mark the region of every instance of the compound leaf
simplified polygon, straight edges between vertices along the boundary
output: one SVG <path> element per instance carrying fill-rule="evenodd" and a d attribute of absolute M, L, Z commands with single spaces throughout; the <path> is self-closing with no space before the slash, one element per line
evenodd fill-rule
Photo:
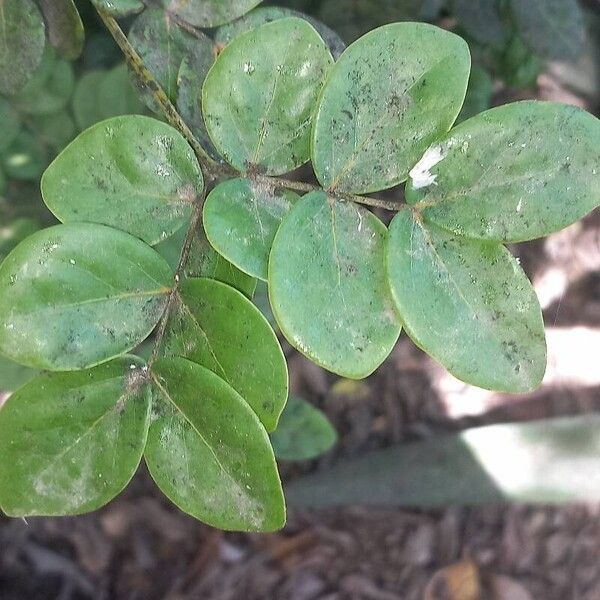
<path fill-rule="evenodd" d="M 296 18 L 284 18 L 251 30 L 234 39 L 220 54 L 207 76 L 203 89 L 203 108 L 206 127 L 215 146 L 228 163 L 243 172 L 255 168 L 273 175 L 285 173 L 309 160 L 309 144 L 311 117 L 317 97 L 333 59 L 323 40 L 306 21 Z"/>
<path fill-rule="evenodd" d="M 41 515 L 46 516 L 80 514 L 100 508 L 116 496 L 128 483 L 137 469 L 145 446 L 150 416 L 150 387 L 145 380 L 143 361 L 131 356 L 85 371 L 69 373 L 49 373 L 40 375 L 14 393 L 0 410 L 0 504 L 5 513 L 11 516 Z"/>
<path fill-rule="evenodd" d="M 153 367 L 157 417 L 151 425 L 145 456 L 151 475 L 163 492 L 183 511 L 208 524 L 225 530 L 268 531 L 281 528 L 285 521 L 285 508 L 282 490 L 273 453 L 265 430 L 252 410 L 235 390 L 211 371 L 195 363 L 179 358 L 158 360 Z"/>
<path fill-rule="evenodd" d="M 388 273 L 393 296 L 402 319 L 404 328 L 417 345 L 438 361 L 451 373 L 465 382 L 488 389 L 507 392 L 528 392 L 539 386 L 545 371 L 546 355 L 544 328 L 540 306 L 532 286 L 515 259 L 501 244 L 460 237 L 423 221 L 404 210 L 394 218 L 390 227 L 387 255 Z"/>
<path fill-rule="evenodd" d="M 235 288 L 251 299 L 256 289 L 257 280 L 241 271 L 213 249 L 202 233 L 198 231 L 193 239 L 188 260 L 184 269 L 184 277 L 204 277 L 223 282 Z M 156 251 L 166 259 L 174 274 L 178 265 L 187 231 L 185 226 L 174 235 L 155 246 Z"/>
<path fill-rule="evenodd" d="M 286 362 L 277 338 L 267 321 L 255 305 L 238 291 L 220 282 L 205 278 L 192 278 L 183 282 L 179 291 L 179 300 L 171 317 L 163 351 L 165 356 L 176 356 L 189 359 L 213 371 L 239 393 L 255 412 L 267 430 L 272 432 L 287 401 L 288 381 Z"/>
<path fill-rule="evenodd" d="M 227 23 L 236 19 L 249 11 L 259 4 L 263 0 L 162 0 L 163 6 L 170 12 L 176 15 L 184 21 L 194 26 L 204 28 L 210 28 Z"/>
<path fill-rule="evenodd" d="M 194 153 L 181 134 L 168 125 L 152 118 L 136 115 L 116 117 L 99 123 L 83 132 L 57 157 L 44 174 L 41 184 L 42 193 L 45 203 L 58 219 L 64 222 L 81 221 L 97 222 L 119 228 L 152 244 L 166 238 L 182 227 L 190 219 L 194 201 L 203 188 L 202 174 Z"/>
<path fill-rule="evenodd" d="M 99 9 L 109 14 L 114 17 L 126 17 L 144 10 L 145 6 L 143 0 L 92 0 L 92 3 Z"/>
<path fill-rule="evenodd" d="M 297 17 L 305 20 L 310 23 L 323 39 L 328 46 L 334 59 L 338 59 L 347 46 L 337 33 L 315 18 L 298 11 L 286 8 L 269 6 L 267 7 L 260 7 L 248 13 L 235 21 L 222 26 L 215 32 L 214 40 L 218 47 L 223 47 L 230 43 L 234 38 L 246 32 L 271 22 L 288 17 Z"/>
<path fill-rule="evenodd" d="M 375 215 L 351 203 L 331 199 L 321 192 L 313 192 L 299 200 L 283 222 L 275 237 L 269 262 L 269 294 L 273 313 L 282 332 L 291 344 L 305 355 L 325 368 L 345 377 L 360 379 L 372 373 L 389 355 L 399 336 L 400 328 L 389 293 L 384 264 L 384 245 L 386 229 Z"/>
<path fill-rule="evenodd" d="M 576 0 L 530 0 L 526 2 L 519 0 L 510 0 L 510 8 L 517 27 L 530 47 L 541 56 L 551 59 L 564 59 L 575 58 L 582 52 L 585 35 L 584 14 Z"/>
<path fill-rule="evenodd" d="M 275 454 L 278 459 L 295 461 L 312 459 L 328 452 L 337 441 L 337 433 L 324 413 L 302 398 L 291 396 L 281 417 L 278 427 L 271 435 L 271 441 Z"/>
<path fill-rule="evenodd" d="M 430 25 L 413 23 L 395 23 L 372 31 L 348 47 L 334 67 L 323 90 L 313 122 L 312 143 L 312 160 L 317 177 L 324 187 L 347 192 L 366 193 L 391 187 L 405 180 L 410 169 L 430 144 L 449 129 L 458 115 L 465 96 L 469 76 L 470 58 L 467 44 L 458 36 Z"/>
<path fill-rule="evenodd" d="M 525 101 L 494 108 L 460 124 L 428 150 L 411 172 L 411 178 L 407 187 L 407 202 L 420 204 L 426 219 L 455 233 L 477 238 L 509 242 L 523 241 L 543 236 L 563 228 L 579 219 L 600 204 L 600 121 L 580 108 L 553 103 Z"/>
<path fill-rule="evenodd" d="M 204 206 L 203 221 L 207 237 L 213 247 L 222 255 L 246 273 L 266 281 L 268 274 L 268 260 L 274 237 L 283 219 L 289 212 L 298 198 L 297 194 L 286 190 L 281 190 L 246 179 L 232 179 L 219 184 L 209 195 Z"/>
<path fill-rule="evenodd" d="M 19 91 L 30 80 L 42 59 L 45 42 L 45 28 L 42 16 L 33 0 L 2 0 L 0 15 L 0 94 L 13 94 Z"/>
<path fill-rule="evenodd" d="M 19 244 L 0 266 L 0 351 L 13 360 L 28 366 L 50 370 L 73 370 L 91 367 L 128 351 L 144 340 L 156 325 L 165 307 L 172 279 L 168 264 L 146 244 L 124 232 L 97 224 L 74 223 L 55 226 L 35 233 Z"/>
<path fill-rule="evenodd" d="M 57 50 L 62 57 L 68 60 L 75 60 L 80 56 L 83 50 L 85 37 L 83 24 L 81 18 L 73 0 L 39 0 L 40 6 L 47 25 L 48 34 L 48 38 L 53 47 Z"/>

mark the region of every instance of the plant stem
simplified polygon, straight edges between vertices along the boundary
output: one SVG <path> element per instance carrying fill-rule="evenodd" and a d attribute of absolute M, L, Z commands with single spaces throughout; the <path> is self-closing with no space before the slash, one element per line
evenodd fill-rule
<path fill-rule="evenodd" d="M 214 178 L 211 167 L 219 165 L 208 154 L 195 137 L 187 125 L 183 120 L 159 83 L 152 74 L 145 66 L 139 54 L 130 43 L 117 21 L 102 9 L 96 8 L 98 14 L 123 53 L 128 64 L 139 80 L 142 86 L 150 92 L 154 100 L 161 108 L 168 122 L 180 132 L 192 147 L 202 167 L 206 179 L 210 180 Z"/>
<path fill-rule="evenodd" d="M 158 357 L 167 326 L 171 311 L 176 300 L 181 281 L 184 276 L 185 268 L 187 264 L 196 232 L 200 223 L 205 197 L 204 191 L 194 202 L 194 209 L 182 248 L 180 258 L 174 276 L 174 283 L 172 287 L 163 313 L 160 321 L 158 327 L 151 356 L 148 362 L 149 368 L 155 362 Z"/>

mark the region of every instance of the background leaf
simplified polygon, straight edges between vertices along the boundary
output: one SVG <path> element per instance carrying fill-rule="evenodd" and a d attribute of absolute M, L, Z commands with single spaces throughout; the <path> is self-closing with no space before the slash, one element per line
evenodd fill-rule
<path fill-rule="evenodd" d="M 461 38 L 431 25 L 408 23 L 396 23 L 374 30 L 350 46 L 339 59 L 326 82 L 313 122 L 312 161 L 318 179 L 324 187 L 347 192 L 364 193 L 389 188 L 403 181 L 429 144 L 448 130 L 458 115 L 465 96 L 470 65 L 469 48 Z"/>
<path fill-rule="evenodd" d="M 154 365 L 155 397 L 159 415 L 152 423 L 145 455 L 150 473 L 162 491 L 185 512 L 210 525 L 226 530 L 267 531 L 281 528 L 285 521 L 285 505 L 274 457 L 266 432 L 252 410 L 230 386 L 209 370 L 184 359 L 161 359 Z"/>
<path fill-rule="evenodd" d="M 527 44 L 532 49 L 545 58 L 560 59 L 575 58 L 582 52 L 585 36 L 584 17 L 583 12 L 576 0 L 529 0 L 525 2 L 518 0 L 510 0 L 510 7 L 515 21 Z"/>
<path fill-rule="evenodd" d="M 264 24 L 288 17 L 295 17 L 303 19 L 313 26 L 326 43 L 330 50 L 334 59 L 338 58 L 347 46 L 337 33 L 318 20 L 311 16 L 298 11 L 286 8 L 268 6 L 255 9 L 233 22 L 222 26 L 217 29 L 214 35 L 215 43 L 219 46 L 225 46 L 238 36 L 246 32 L 256 28 Z"/>
<path fill-rule="evenodd" d="M 25 365 L 50 370 L 70 370 L 86 368 L 101 363 L 130 350 L 147 337 L 157 323 L 164 309 L 172 280 L 169 266 L 156 252 L 139 240 L 123 232 L 96 224 L 79 223 L 55 226 L 35 233 L 16 247 L 0 266 L 0 351 L 13 360 Z"/>
<path fill-rule="evenodd" d="M 123 17 L 138 13 L 145 8 L 144 4 L 142 0 L 91 0 L 96 7 L 106 12 L 114 17 Z"/>
<path fill-rule="evenodd" d="M 203 107 L 205 122 L 212 141 L 227 162 L 242 172 L 255 168 L 273 175 L 285 173 L 309 160 L 309 142 L 311 118 L 316 100 L 332 61 L 331 55 L 323 41 L 309 24 L 298 18 L 286 18 L 269 23 L 239 36 L 224 49 L 209 72 L 203 88 Z"/>
<path fill-rule="evenodd" d="M 47 33 L 49 41 L 56 49 L 62 57 L 68 60 L 74 60 L 78 58 L 83 50 L 85 35 L 82 21 L 73 0 L 39 0 L 40 6 L 47 25 Z"/>
<path fill-rule="evenodd" d="M 220 184 L 211 191 L 204 205 L 203 222 L 207 237 L 215 249 L 244 272 L 266 281 L 268 274 L 268 261 L 274 237 L 283 219 L 287 215 L 299 196 L 288 190 L 278 189 L 246 179 L 231 179 Z"/>
<path fill-rule="evenodd" d="M 176 15 L 189 24 L 198 27 L 209 28 L 233 21 L 259 4 L 263 0 L 162 0 L 164 7 L 170 12 Z"/>
<path fill-rule="evenodd" d="M 258 309 L 238 291 L 222 283 L 209 279 L 192 278 L 183 282 L 179 291 L 179 301 L 170 319 L 162 355 L 186 358 L 211 370 L 237 391 L 252 408 L 268 431 L 274 430 L 286 402 L 288 391 L 288 378 L 285 358 L 273 330 Z"/>
<path fill-rule="evenodd" d="M 463 381 L 484 388 L 507 392 L 522 392 L 534 390 L 541 382 L 546 367 L 546 354 L 544 328 L 540 306 L 532 286 L 515 259 L 500 244 L 463 238 L 420 220 L 406 210 L 397 214 L 390 227 L 387 255 L 388 272 L 393 296 L 405 329 L 417 345 L 437 360 L 451 373 Z"/>
<path fill-rule="evenodd" d="M 0 463 L 0 504 L 5 513 L 14 516 L 79 514 L 97 509 L 111 500 L 127 485 L 137 469 L 145 444 L 149 424 L 150 390 L 142 370 L 144 363 L 135 357 L 125 357 L 83 372 L 42 374 L 12 395 L 0 411 L 0 453 L 4 459 Z"/>
<path fill-rule="evenodd" d="M 503 21 L 502 15 L 500 9 L 500 0 L 452 0 L 451 5 L 453 14 L 457 17 L 459 26 L 469 37 L 483 45 L 500 46 L 507 40 L 508 29 Z"/>
<path fill-rule="evenodd" d="M 420 202 L 426 219 L 459 234 L 478 238 L 512 242 L 533 239 L 561 229 L 579 219 L 600 204 L 600 121 L 588 113 L 575 107 L 551 103 L 527 101 L 494 108 L 460 124 L 428 150 L 411 172 L 411 179 L 407 187 L 407 201 L 412 204 Z"/>
<path fill-rule="evenodd" d="M 302 398 L 291 396 L 281 417 L 278 427 L 271 435 L 271 440 L 275 454 L 278 459 L 295 461 L 312 459 L 328 452 L 337 440 L 337 433 L 327 418 L 324 413 Z"/>
<path fill-rule="evenodd" d="M 3 0 L 0 15 L 0 93 L 7 94 L 13 94 L 19 91 L 30 79 L 41 61 L 45 43 L 45 29 L 43 20 L 39 10 L 33 0 Z"/>
<path fill-rule="evenodd" d="M 389 355 L 399 335 L 400 329 L 388 290 L 384 266 L 385 227 L 372 213 L 353 204 L 330 199 L 324 193 L 314 192 L 303 197 L 284 220 L 275 237 L 269 262 L 269 293 L 273 313 L 282 332 L 293 346 L 312 360 L 327 369 L 345 377 L 360 379 L 372 373 Z"/>
<path fill-rule="evenodd" d="M 190 219 L 194 201 L 202 191 L 203 185 L 202 173 L 194 153 L 181 134 L 168 125 L 151 118 L 131 115 L 116 117 L 99 123 L 80 134 L 49 166 L 41 181 L 41 188 L 44 201 L 57 218 L 64 222 L 83 221 L 97 222 L 119 228 L 152 244 L 171 235 Z"/>

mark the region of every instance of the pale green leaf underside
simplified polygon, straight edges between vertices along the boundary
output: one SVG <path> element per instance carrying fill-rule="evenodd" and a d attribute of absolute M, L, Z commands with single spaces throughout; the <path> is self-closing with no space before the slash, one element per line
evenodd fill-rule
<path fill-rule="evenodd" d="M 347 192 L 366 193 L 389 188 L 405 180 L 410 169 L 433 141 L 450 128 L 458 115 L 465 96 L 469 76 L 470 58 L 468 46 L 460 37 L 431 25 L 411 23 L 394 23 L 372 31 L 351 45 L 342 55 L 331 72 L 324 87 L 314 119 L 312 134 L 312 162 L 318 179 L 324 187 Z"/>
<path fill-rule="evenodd" d="M 385 226 L 372 213 L 354 204 L 330 199 L 323 192 L 312 192 L 298 201 L 277 232 L 270 256 L 269 271 L 269 293 L 273 313 L 281 330 L 290 343 L 309 358 L 327 369 L 345 377 L 362 378 L 374 371 L 390 353 L 400 333 L 400 327 L 389 294 L 384 265 Z"/>
<path fill-rule="evenodd" d="M 185 359 L 160 359 L 153 367 L 155 375 L 155 409 L 158 415 L 151 425 L 145 456 L 151 475 L 163 492 L 183 511 L 208 524 L 225 530 L 268 531 L 281 528 L 285 521 L 285 508 L 283 495 L 274 457 L 267 434 L 252 410 L 233 388 L 209 370 Z"/>
<path fill-rule="evenodd" d="M 246 273 L 266 281 L 268 274 L 268 260 L 274 237 L 283 219 L 289 212 L 298 198 L 297 194 L 287 190 L 278 189 L 246 179 L 231 179 L 220 184 L 210 193 L 204 206 L 203 221 L 207 237 L 213 247 L 228 260 Z"/>
<path fill-rule="evenodd" d="M 71 373 L 41 374 L 13 394 L 0 411 L 0 505 L 5 513 L 11 516 L 47 516 L 80 514 L 100 508 L 117 495 L 128 483 L 137 469 L 145 444 L 149 424 L 150 388 L 144 380 L 142 360 L 129 356 L 90 370 Z"/>
<path fill-rule="evenodd" d="M 329 451 L 337 439 L 337 433 L 323 412 L 301 398 L 295 396 L 291 396 L 281 417 L 278 427 L 271 435 L 271 440 L 276 457 L 283 460 L 307 460 L 315 458 Z"/>
<path fill-rule="evenodd" d="M 263 0 L 162 0 L 163 6 L 170 12 L 176 15 L 186 22 L 197 27 L 205 28 L 209 28 L 224 24 L 234 20 L 246 13 L 259 4 Z"/>
<path fill-rule="evenodd" d="M 177 356 L 189 359 L 213 371 L 239 393 L 255 412 L 268 431 L 274 430 L 286 402 L 288 391 L 288 377 L 285 359 L 277 338 L 263 315 L 242 293 L 220 282 L 203 278 L 193 278 L 185 281 L 179 291 L 179 299 L 171 316 L 162 352 L 164 356 Z"/>
<path fill-rule="evenodd" d="M 387 255 L 388 272 L 393 296 L 405 329 L 417 345 L 438 361 L 451 373 L 463 381 L 483 388 L 509 392 L 522 392 L 534 390 L 541 382 L 546 367 L 546 353 L 544 329 L 540 306 L 532 286 L 515 259 L 501 244 L 463 238 L 415 218 L 406 210 L 394 217 L 390 228 Z"/>
<path fill-rule="evenodd" d="M 50 370 L 75 370 L 93 366 L 128 351 L 145 339 L 157 323 L 164 309 L 172 280 L 168 264 L 151 248 L 139 240 L 121 231 L 100 225 L 80 223 L 55 226 L 35 233 L 16 247 L 0 266 L 0 352 L 23 365 Z"/>
<path fill-rule="evenodd" d="M 600 204 L 600 121 L 580 108 L 553 103 L 526 101 L 493 108 L 460 124 L 428 150 L 411 172 L 411 178 L 407 186 L 407 201 L 412 204 L 421 202 L 425 219 L 456 233 L 477 238 L 511 242 L 533 239 L 561 229 L 581 218 Z"/>
<path fill-rule="evenodd" d="M 201 193 L 203 186 L 202 172 L 192 150 L 180 133 L 165 123 L 144 116 L 132 115 L 112 118 L 97 124 L 83 132 L 57 157 L 44 174 L 41 184 L 42 195 L 47 206 L 62 222 L 85 221 L 96 222 L 124 230 L 152 245 L 171 235 L 189 221 L 194 200 Z"/>
<path fill-rule="evenodd" d="M 13 94 L 19 91 L 30 79 L 41 61 L 45 43 L 45 29 L 42 15 L 33 0 L 3 0 L 0 6 L 0 94 Z"/>
<path fill-rule="evenodd" d="M 204 118 L 208 132 L 216 148 L 229 163 L 241 172 L 255 167 L 272 175 L 285 174 L 309 160 L 309 145 L 311 118 L 320 89 L 333 60 L 326 45 L 311 25 L 299 18 L 284 18 L 251 30 L 234 39 L 222 52 L 209 72 L 204 84 L 202 97 Z"/>

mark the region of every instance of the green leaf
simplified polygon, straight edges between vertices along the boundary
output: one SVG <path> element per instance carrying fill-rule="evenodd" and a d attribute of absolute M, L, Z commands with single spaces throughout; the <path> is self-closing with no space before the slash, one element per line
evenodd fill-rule
<path fill-rule="evenodd" d="M 129 356 L 87 371 L 71 373 L 54 373 L 40 375 L 13 394 L 0 410 L 0 502 L 4 512 L 12 517 L 40 515 L 47 516 L 80 514 L 100 508 L 121 492 L 137 470 L 146 441 L 150 414 L 150 387 L 145 381 L 144 363 L 135 357 Z"/>
<path fill-rule="evenodd" d="M 220 184 L 210 193 L 204 205 L 203 220 L 207 237 L 213 247 L 222 255 L 246 273 L 266 281 L 268 274 L 268 261 L 274 237 L 283 219 L 289 212 L 298 198 L 297 194 L 245 179 L 231 179 Z"/>
<path fill-rule="evenodd" d="M 48 153 L 46 148 L 26 130 L 22 130 L 3 154 L 2 157 L 2 165 L 7 176 L 11 178 L 22 180 L 37 180 L 41 175 L 48 163 Z"/>
<path fill-rule="evenodd" d="M 147 9 L 137 17 L 133 24 L 128 36 L 129 41 L 139 54 L 145 66 L 157 80 L 171 101 L 175 103 L 177 92 L 177 79 L 180 66 L 184 57 L 195 52 L 195 47 L 197 40 L 195 36 L 179 27 L 165 11 L 160 9 Z M 144 95 L 144 100 L 151 110 L 156 110 L 155 103 L 150 93 L 146 91 Z M 198 32 L 199 39 L 205 39 L 202 33 Z"/>
<path fill-rule="evenodd" d="M 475 66 L 471 72 L 466 96 L 458 121 L 463 121 L 482 112 L 490 107 L 492 100 L 494 89 L 494 83 L 492 78 L 488 71 L 481 67 Z"/>
<path fill-rule="evenodd" d="M 163 6 L 170 12 L 191 25 L 203 28 L 210 28 L 227 23 L 236 19 L 249 11 L 259 4 L 263 0 L 186 0 L 182 2 L 181 0 L 162 0 Z"/>
<path fill-rule="evenodd" d="M 108 360 L 130 350 L 147 337 L 157 323 L 165 307 L 172 279 L 168 265 L 156 252 L 139 240 L 121 231 L 95 224 L 79 223 L 55 226 L 35 233 L 16 247 L 0 266 L 0 351 L 13 360 L 25 365 L 50 370 L 72 370 L 90 367 Z"/>
<path fill-rule="evenodd" d="M 540 306 L 532 286 L 513 256 L 501 244 L 463 238 L 421 220 L 404 210 L 394 218 L 390 227 L 387 255 L 388 273 L 393 296 L 407 332 L 416 344 L 462 381 L 488 389 L 507 392 L 524 392 L 538 388 L 546 367 L 546 352 L 543 321 Z"/>
<path fill-rule="evenodd" d="M 465 96 L 470 66 L 468 45 L 458 36 L 430 25 L 413 23 L 395 23 L 370 32 L 349 47 L 336 64 L 325 86 L 313 121 L 312 160 L 317 177 L 324 187 L 347 192 L 364 193 L 389 188 L 405 180 L 410 169 L 433 141 L 448 130 L 458 115 Z"/>
<path fill-rule="evenodd" d="M 2 154 L 12 143 L 17 137 L 21 130 L 21 122 L 18 113 L 8 100 L 0 97 L 0 154 Z"/>
<path fill-rule="evenodd" d="M 219 158 L 207 132 L 202 113 L 200 100 L 201 90 L 207 74 L 214 62 L 216 54 L 214 44 L 208 37 L 204 35 L 198 39 L 193 53 L 184 56 L 180 66 L 177 81 L 177 99 L 176 104 L 179 113 L 196 138 L 213 158 Z"/>
<path fill-rule="evenodd" d="M 284 220 L 275 237 L 269 264 L 269 291 L 272 310 L 282 332 L 295 348 L 325 368 L 345 377 L 360 379 L 372 373 L 389 355 L 399 335 L 400 328 L 388 290 L 384 265 L 384 244 L 386 229 L 374 214 L 354 204 L 330 199 L 323 192 L 313 192 L 303 197 Z"/>
<path fill-rule="evenodd" d="M 288 391 L 288 378 L 285 358 L 275 334 L 266 320 L 254 304 L 238 291 L 220 282 L 209 279 L 192 278 L 184 281 L 180 287 L 178 301 L 170 319 L 163 349 L 163 356 L 176 356 L 189 359 L 213 371 L 239 393 L 255 412 L 268 431 L 274 430 L 286 402 Z"/>
<path fill-rule="evenodd" d="M 37 371 L 21 365 L 7 359 L 0 355 L 0 393 L 5 392 L 10 392 L 15 390 L 34 377 L 37 373 Z"/>
<path fill-rule="evenodd" d="M 94 70 L 85 73 L 79 78 L 76 84 L 72 100 L 72 108 L 76 123 L 80 130 L 86 129 L 97 122 L 102 119 L 97 101 L 100 86 L 105 76 L 106 71 L 100 70 Z"/>
<path fill-rule="evenodd" d="M 500 11 L 499 0 L 452 0 L 451 7 L 454 14 L 458 20 L 458 24 L 461 29 L 474 40 L 480 44 L 494 46 L 501 46 L 506 40 L 508 32 L 504 22 Z"/>
<path fill-rule="evenodd" d="M 50 115 L 32 115 L 29 120 L 30 125 L 33 129 L 38 139 L 45 145 L 49 146 L 56 151 L 62 150 L 75 137 L 77 130 L 75 122 L 68 111 L 64 109 Z"/>
<path fill-rule="evenodd" d="M 538 78 L 545 68 L 544 61 L 530 50 L 521 36 L 515 32 L 500 57 L 497 63 L 499 74 L 504 80 L 507 85 L 518 88 L 532 88 L 536 86 Z"/>
<path fill-rule="evenodd" d="M 198 232 L 193 239 L 189 257 L 183 273 L 187 277 L 207 277 L 227 284 L 242 292 L 248 298 L 252 298 L 257 284 L 257 280 L 241 271 L 214 250 L 202 233 Z M 187 231 L 187 227 L 184 227 L 171 237 L 155 246 L 156 250 L 166 259 L 174 273 L 178 265 Z"/>
<path fill-rule="evenodd" d="M 4 259 L 9 252 L 19 243 L 27 237 L 40 229 L 39 224 L 34 220 L 30 218 L 17 218 L 0 228 L 0 262 Z"/>
<path fill-rule="evenodd" d="M 225 46 L 230 43 L 233 39 L 246 32 L 257 28 L 264 24 L 288 17 L 296 17 L 306 20 L 319 34 L 328 46 L 334 59 L 338 58 L 347 46 L 336 32 L 331 29 L 315 18 L 298 11 L 286 8 L 267 6 L 269 7 L 260 7 L 250 12 L 233 22 L 222 26 L 215 33 L 214 38 L 217 46 Z"/>
<path fill-rule="evenodd" d="M 311 116 L 325 77 L 332 63 L 332 57 L 324 42 L 308 22 L 295 18 L 286 18 L 269 23 L 239 36 L 224 49 L 209 72 L 203 88 L 203 108 L 206 127 L 215 146 L 228 163 L 243 172 L 257 168 L 272 175 L 287 173 L 309 160 L 309 143 Z"/>
<path fill-rule="evenodd" d="M 75 80 L 73 69 L 70 63 L 61 59 L 54 61 L 52 61 L 49 76 L 45 73 L 43 69 L 38 78 L 33 79 L 15 98 L 19 111 L 28 115 L 49 115 L 57 112 L 66 107 L 74 90 Z"/>
<path fill-rule="evenodd" d="M 150 473 L 162 491 L 183 511 L 212 526 L 228 530 L 269 531 L 281 528 L 285 521 L 285 508 L 282 490 L 273 453 L 266 432 L 249 406 L 226 382 L 204 367 L 183 359 L 161 359 L 153 366 L 157 417 L 151 425 L 145 456 Z"/>
<path fill-rule="evenodd" d="M 313 406 L 308 402 L 296 396 L 291 396 L 283 413 L 278 427 L 271 435 L 271 440 L 277 459 L 297 461 L 313 459 L 329 451 L 337 440 L 337 433 L 323 412 Z"/>
<path fill-rule="evenodd" d="M 141 12 L 145 7 L 143 0 L 92 0 L 92 3 L 99 9 L 114 17 L 124 17 Z"/>
<path fill-rule="evenodd" d="M 201 170 L 193 152 L 183 137 L 172 127 L 154 119 L 138 115 L 116 117 L 99 123 L 80 134 L 55 160 L 48 168 L 41 181 L 42 195 L 47 206 L 62 222 L 91 221 L 119 228 L 152 244 L 171 235 L 190 219 L 194 200 L 202 192 L 203 182 Z"/>
<path fill-rule="evenodd" d="M 40 6 L 47 25 L 48 38 L 53 47 L 57 50 L 62 57 L 68 60 L 75 60 L 80 56 L 83 50 L 85 37 L 83 23 L 73 0 L 39 0 Z"/>
<path fill-rule="evenodd" d="M 510 0 L 510 6 L 514 20 L 524 39 L 533 51 L 548 59 L 562 59 L 575 58 L 581 54 L 585 37 L 584 14 L 576 0 L 529 0 L 525 2 L 518 0 Z"/>
<path fill-rule="evenodd" d="M 561 229 L 579 219 L 600 204 L 600 121 L 588 113 L 576 107 L 544 102 L 525 101 L 494 108 L 462 123 L 429 149 L 411 172 L 411 179 L 407 187 L 407 201 L 412 204 L 419 203 L 426 219 L 459 234 L 477 238 L 511 242 L 533 239 Z"/>
<path fill-rule="evenodd" d="M 45 29 L 43 20 L 39 10 L 33 0 L 2 0 L 0 15 L 0 93 L 7 94 L 13 94 L 19 91 L 31 78 L 42 59 L 45 42 Z"/>

